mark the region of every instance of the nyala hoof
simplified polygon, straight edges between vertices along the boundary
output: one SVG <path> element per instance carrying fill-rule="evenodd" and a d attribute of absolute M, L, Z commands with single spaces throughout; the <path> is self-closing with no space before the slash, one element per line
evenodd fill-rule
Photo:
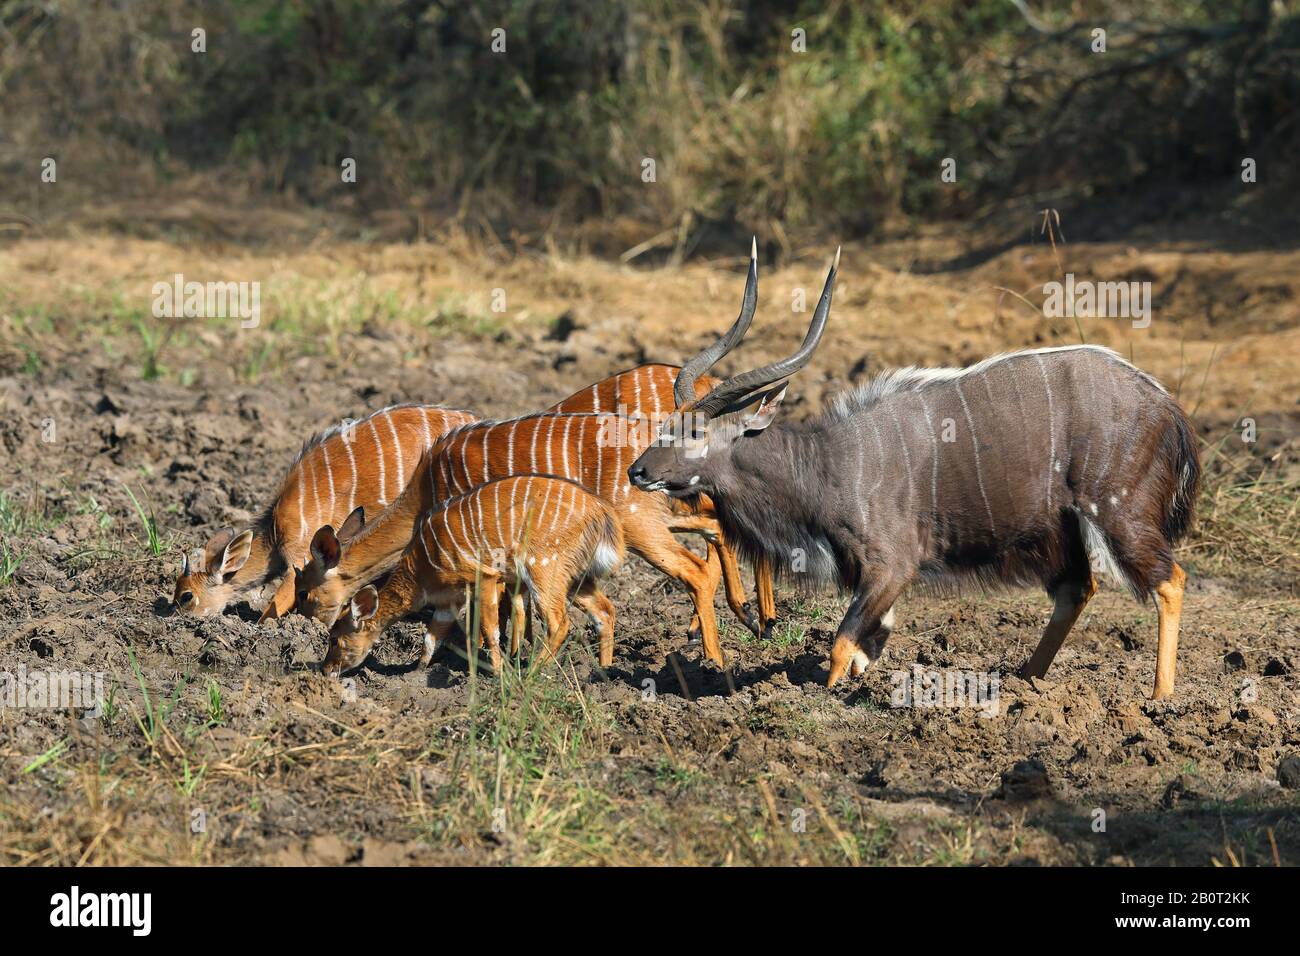
<path fill-rule="evenodd" d="M 830 672 L 827 684 L 828 689 L 832 687 L 847 673 L 854 678 L 861 676 L 865 672 L 872 662 L 868 654 L 849 638 L 839 637 L 833 645 L 829 668 Z"/>

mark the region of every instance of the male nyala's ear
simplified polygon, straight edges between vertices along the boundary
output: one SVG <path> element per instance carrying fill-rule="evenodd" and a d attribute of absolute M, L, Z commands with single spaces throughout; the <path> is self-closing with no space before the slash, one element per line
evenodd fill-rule
<path fill-rule="evenodd" d="M 742 421 L 745 432 L 756 432 L 761 431 L 768 427 L 774 419 L 785 396 L 788 382 L 784 382 L 764 394 L 757 408 Z"/>
<path fill-rule="evenodd" d="M 360 532 L 364 527 L 365 522 L 364 507 L 359 505 L 349 515 L 341 527 L 337 535 L 340 542 L 346 542 Z"/>
<path fill-rule="evenodd" d="M 323 570 L 330 570 L 338 565 L 341 547 L 332 525 L 325 525 L 318 530 L 312 539 L 310 550 L 313 560 L 320 564 Z"/>
<path fill-rule="evenodd" d="M 377 611 L 377 591 L 373 585 L 368 585 L 356 593 L 351 602 L 351 612 L 354 623 L 359 623 L 373 617 Z"/>
<path fill-rule="evenodd" d="M 235 574 L 247 561 L 250 555 L 253 533 L 251 529 L 246 529 L 238 534 L 229 542 L 224 550 L 220 566 L 220 573 L 223 579 Z"/>

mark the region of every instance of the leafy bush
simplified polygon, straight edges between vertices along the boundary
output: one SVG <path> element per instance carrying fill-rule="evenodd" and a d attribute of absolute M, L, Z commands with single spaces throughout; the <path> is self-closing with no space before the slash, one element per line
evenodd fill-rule
<path fill-rule="evenodd" d="M 1077 4 L 1054 2 L 1035 15 L 1022 0 L 889 0 L 873 4 L 803 2 L 794 6 L 712 0 L 589 3 L 584 0 L 485 0 L 465 5 L 423 0 L 320 0 L 306 5 L 264 0 L 98 2 L 82 5 L 0 0 L 0 89 L 16 119 L 0 148 L 0 169 L 11 173 L 29 145 L 94 141 L 126 166 L 145 156 L 161 171 L 230 169 L 257 188 L 286 191 L 315 202 L 408 205 L 513 225 L 542 213 L 551 221 L 625 217 L 657 225 L 679 241 L 708 223 L 794 238 L 865 232 L 896 217 L 961 215 L 989 202 L 1046 189 L 1082 196 L 1117 192 L 1169 177 L 1192 182 L 1230 176 L 1244 155 L 1281 157 L 1296 145 L 1300 19 L 1289 7 L 1256 0 L 1153 0 L 1135 21 L 1119 2 L 1104 4 L 1085 21 L 1073 21 Z M 340 185 L 339 164 L 347 156 L 359 162 L 356 187 Z M 958 161 L 958 183 L 940 183 L 940 163 L 948 156 Z M 194 27 L 207 30 L 207 52 L 190 52 Z M 656 160 L 656 183 L 641 181 L 644 158 Z M 1092 30 L 1107 29 L 1107 52 L 1095 52 Z M 505 29 L 506 53 L 491 48 L 495 28 Z M 106 193 L 124 184 L 98 167 Z M 806 53 L 791 49 L 796 28 L 806 34 Z"/>

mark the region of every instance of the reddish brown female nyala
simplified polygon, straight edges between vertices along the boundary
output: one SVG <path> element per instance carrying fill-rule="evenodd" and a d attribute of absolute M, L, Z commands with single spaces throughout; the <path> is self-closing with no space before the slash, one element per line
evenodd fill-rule
<path fill-rule="evenodd" d="M 571 599 L 600 623 L 600 659 L 605 666 L 612 661 L 614 608 L 596 588 L 597 581 L 621 564 L 624 539 L 611 506 L 576 483 L 559 478 L 530 475 L 508 477 L 483 484 L 424 515 L 382 590 L 369 585 L 359 590 L 331 631 L 330 646 L 322 669 L 333 677 L 362 663 L 376 639 L 393 620 L 428 607 L 434 607 L 421 663 L 427 665 L 455 622 L 458 613 L 476 594 L 481 643 L 489 649 L 494 665 L 499 665 L 498 603 L 502 592 L 513 593 L 515 646 L 524 621 L 523 600 L 525 591 L 539 607 L 547 629 L 543 659 L 553 658 L 570 628 L 566 602 Z"/>
<path fill-rule="evenodd" d="M 713 600 L 721 573 L 717 559 L 702 559 L 675 539 L 674 532 L 717 534 L 713 517 L 671 509 L 666 495 L 643 492 L 628 485 L 625 468 L 640 453 L 648 438 L 621 416 L 609 414 L 541 414 L 517 419 L 472 423 L 447 435 L 427 456 L 419 478 L 388 511 L 353 535 L 337 538 L 330 529 L 323 529 L 312 542 L 313 559 L 300 574 L 301 610 L 331 625 L 354 593 L 393 568 L 410 538 L 412 523 L 406 515 L 423 506 L 420 514 L 489 481 L 513 475 L 553 475 L 576 481 L 611 505 L 630 549 L 685 586 L 691 594 L 705 655 L 722 667 L 725 663 L 718 639 Z"/>
<path fill-rule="evenodd" d="M 675 383 L 680 369 L 676 366 L 650 363 L 619 373 L 578 391 L 547 409 L 551 412 L 567 412 L 614 413 L 646 422 L 649 436 L 657 435 L 662 423 L 673 411 Z M 770 637 L 776 615 L 772 570 L 760 555 L 754 562 L 754 575 L 758 606 L 757 618 L 746 599 L 734 548 L 720 536 L 708 542 L 721 563 L 723 586 L 728 603 L 736 617 L 757 636 Z M 714 506 L 707 496 L 699 496 L 691 508 L 681 501 L 672 502 L 674 509 L 716 519 Z M 757 294 L 756 270 L 750 281 L 753 285 L 753 297 L 747 296 L 742 308 L 742 316 L 752 316 Z M 718 381 L 703 374 L 697 384 L 699 395 L 706 394 Z"/>
<path fill-rule="evenodd" d="M 708 350 L 684 367 L 678 381 L 678 414 L 669 419 L 659 439 L 628 470 L 635 486 L 683 497 L 710 495 L 729 540 L 786 568 L 790 554 L 805 555 L 805 579 L 837 584 L 853 595 L 832 649 L 828 684 L 861 671 L 882 652 L 893 622 L 892 606 L 910 583 L 1042 584 L 1056 601 L 1051 620 L 1022 674 L 1043 676 L 1095 588 L 1093 569 L 1109 572 L 1142 600 L 1154 595 L 1159 617 L 1154 697 L 1172 694 L 1185 574 L 1173 558 L 1173 545 L 1189 530 L 1200 474 L 1197 439 L 1179 405 L 1157 381 L 1108 349 L 1091 346 L 1040 349 L 999 356 L 964 369 L 905 369 L 888 373 L 834 401 L 821 416 L 795 424 L 776 420 L 788 379 L 808 362 L 825 330 L 836 272 L 834 265 L 803 343 L 794 356 L 732 377 L 697 399 L 691 383 L 731 347 Z"/>
<path fill-rule="evenodd" d="M 313 534 L 322 524 L 341 524 L 357 507 L 377 512 L 399 496 L 425 451 L 451 430 L 478 418 L 473 412 L 414 404 L 386 408 L 355 422 L 332 428 L 308 440 L 282 480 L 275 498 L 254 526 L 235 533 L 234 529 L 221 530 L 207 542 L 201 568 L 192 566 L 187 555 L 174 588 L 173 604 L 181 613 L 205 616 L 220 613 L 230 601 L 280 579 L 284 579 L 262 616 L 281 616 L 292 608 L 294 576 L 289 571 L 305 561 Z"/>

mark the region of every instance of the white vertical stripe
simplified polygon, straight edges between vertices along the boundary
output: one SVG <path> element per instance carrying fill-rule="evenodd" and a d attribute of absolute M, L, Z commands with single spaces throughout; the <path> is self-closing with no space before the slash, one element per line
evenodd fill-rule
<path fill-rule="evenodd" d="M 467 491 L 473 486 L 473 480 L 469 472 L 468 451 L 469 441 L 467 436 L 460 439 L 461 462 L 465 478 L 464 490 Z"/>
<path fill-rule="evenodd" d="M 347 510 L 350 515 L 355 507 L 355 499 L 357 487 L 357 468 L 354 454 L 352 448 L 352 441 L 355 437 L 355 430 L 342 442 L 347 453 L 350 465 L 350 472 L 349 495 Z"/>
<path fill-rule="evenodd" d="M 494 506 L 491 513 L 492 528 L 494 532 L 495 543 L 499 547 L 504 547 L 503 534 L 501 518 L 501 482 L 497 481 L 493 486 L 494 490 Z"/>
<path fill-rule="evenodd" d="M 536 520 L 534 527 L 539 536 L 545 518 L 553 484 L 552 480 L 543 482 L 544 490 L 544 495 L 540 504 L 537 510 Z M 534 543 L 540 547 L 544 542 L 539 540 Z"/>
<path fill-rule="evenodd" d="M 297 464 L 298 480 L 296 484 L 298 495 L 298 507 L 300 522 L 300 537 L 305 539 L 308 535 L 308 529 L 304 511 L 305 495 L 305 485 L 304 460 L 300 458 Z"/>
<path fill-rule="evenodd" d="M 444 529 L 450 542 L 455 545 L 454 536 L 451 531 L 449 520 L 450 505 L 441 509 L 440 513 L 443 521 Z"/>
<path fill-rule="evenodd" d="M 578 481 L 585 483 L 586 478 L 583 465 L 586 423 L 588 419 L 584 414 L 579 420 L 579 434 L 577 444 L 577 465 Z"/>
<path fill-rule="evenodd" d="M 1049 432 L 1049 461 L 1047 471 L 1047 509 L 1051 511 L 1051 495 L 1056 455 L 1053 398 L 1050 384 L 1041 355 L 1036 354 L 1035 358 L 1040 368 L 1046 392 L 1048 404 Z"/>
<path fill-rule="evenodd" d="M 397 467 L 397 488 L 399 494 L 405 486 L 405 481 L 402 444 L 396 428 L 392 420 L 392 413 L 389 411 L 384 413 L 385 420 L 393 437 L 394 445 L 394 456 Z"/>
<path fill-rule="evenodd" d="M 510 500 L 508 509 L 509 523 L 509 532 L 507 546 L 514 547 L 515 543 L 516 517 L 515 513 L 517 492 L 520 483 L 518 479 L 511 478 L 510 481 Z"/>
<path fill-rule="evenodd" d="M 312 523 L 317 527 L 327 522 L 323 521 L 321 512 L 320 501 L 314 464 L 314 455 L 310 453 L 305 457 L 305 468 L 310 467 L 309 474 L 311 479 L 313 500 L 315 509 L 312 519 Z"/>
<path fill-rule="evenodd" d="M 563 471 L 564 477 L 572 477 L 569 468 L 569 442 L 570 430 L 573 423 L 573 416 L 567 416 L 562 441 L 563 457 L 562 455 Z"/>
<path fill-rule="evenodd" d="M 324 469 L 327 477 L 330 495 L 328 514 L 333 515 L 334 508 L 336 501 L 336 494 L 331 465 L 328 453 L 328 442 L 322 442 L 320 447 L 324 461 Z"/>
<path fill-rule="evenodd" d="M 938 439 L 934 432 L 933 422 L 928 406 L 918 392 L 927 426 L 927 431 L 930 436 L 932 447 L 932 474 L 931 489 L 932 493 L 931 514 L 934 514 L 937 508 L 937 485 L 939 450 Z"/>
<path fill-rule="evenodd" d="M 565 494 L 568 489 L 562 486 L 558 497 L 557 504 L 554 510 L 549 530 L 554 532 L 557 523 L 561 514 L 565 509 Z"/>
<path fill-rule="evenodd" d="M 435 569 L 438 567 L 431 553 L 425 538 L 426 533 L 432 535 L 432 528 L 433 516 L 431 515 L 422 522 L 417 536 L 423 549 L 428 566 Z"/>
<path fill-rule="evenodd" d="M 900 447 L 903 452 L 907 475 L 909 507 L 914 499 L 914 482 L 912 472 L 912 465 L 907 441 L 903 433 L 896 409 L 891 402 L 890 409 L 891 419 L 899 439 Z"/>
<path fill-rule="evenodd" d="M 982 477 L 977 438 L 968 404 L 959 383 L 954 382 L 970 432 L 978 485 L 990 524 L 991 532 L 996 536 L 996 527 Z"/>
<path fill-rule="evenodd" d="M 372 435 L 377 451 L 376 459 L 379 467 L 379 486 L 378 503 L 385 506 L 388 502 L 387 496 L 386 475 L 384 456 L 384 449 L 372 416 L 367 421 L 371 429 Z"/>
<path fill-rule="evenodd" d="M 613 475 L 613 486 L 610 501 L 616 501 L 620 491 L 624 486 L 623 477 L 622 460 L 623 442 L 615 442 L 615 465 Z"/>
<path fill-rule="evenodd" d="M 594 452 L 596 457 L 596 477 L 594 489 L 598 495 L 603 495 L 603 491 L 600 484 L 602 476 L 604 455 L 606 450 L 599 440 L 599 436 L 603 420 L 597 422 L 597 440 L 595 444 Z"/>
<path fill-rule="evenodd" d="M 486 545 L 486 541 L 483 506 L 484 493 L 481 488 L 471 493 L 474 500 L 475 518 L 475 549 L 476 554 L 483 550 L 481 546 Z"/>

